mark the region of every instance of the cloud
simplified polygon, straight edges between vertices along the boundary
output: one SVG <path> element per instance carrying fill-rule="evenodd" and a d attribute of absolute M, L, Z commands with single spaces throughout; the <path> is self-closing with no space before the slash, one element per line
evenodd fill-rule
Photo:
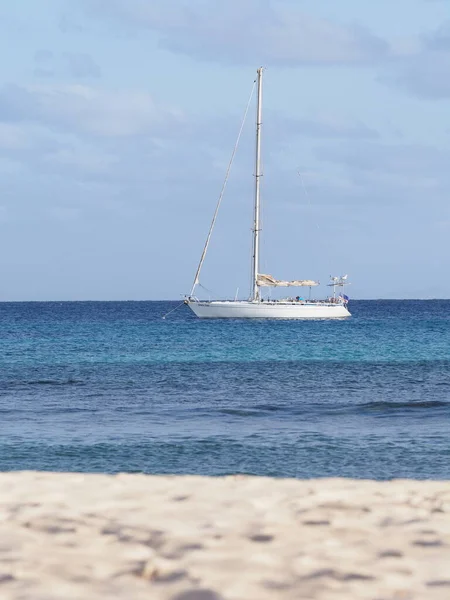
<path fill-rule="evenodd" d="M 390 204 L 439 202 L 447 198 L 450 188 L 450 176 L 448 172 L 448 166 L 450 159 L 450 151 L 419 144 L 388 144 L 380 142 L 361 141 L 354 144 L 320 146 L 316 151 L 319 160 L 331 162 L 338 167 L 355 186 L 356 197 L 365 202 L 369 196 L 377 196 L 377 202 Z"/>
<path fill-rule="evenodd" d="M 58 54 L 46 49 L 40 49 L 35 52 L 35 75 L 46 78 L 51 77 L 69 77 L 77 80 L 89 78 L 97 79 L 101 77 L 101 69 L 92 56 L 86 53 L 66 52 Z"/>
<path fill-rule="evenodd" d="M 16 166 L 24 167 L 31 172 L 48 174 L 86 180 L 103 179 L 110 175 L 119 159 L 114 152 L 88 139 L 84 140 L 71 134 L 54 131 L 43 126 L 27 122 L 15 123 L 0 123 L 0 160 L 13 161 Z"/>
<path fill-rule="evenodd" d="M 84 28 L 76 19 L 73 14 L 73 11 L 68 11 L 60 15 L 58 23 L 59 28 L 62 33 L 67 34 L 78 34 L 83 32 Z M 73 7 L 67 6 L 68 9 Z"/>
<path fill-rule="evenodd" d="M 433 33 L 425 37 L 426 43 L 426 47 L 431 50 L 442 51 L 450 52 L 450 21 L 446 21 Z"/>
<path fill-rule="evenodd" d="M 183 135 L 183 116 L 180 111 L 160 104 L 148 93 L 126 90 L 118 91 L 89 86 L 52 84 L 28 86 L 11 84 L 0 87 L 0 159 L 22 166 L 30 172 L 80 181 L 114 182 L 118 185 L 143 182 L 152 168 L 169 175 L 170 155 L 174 145 L 173 140 Z"/>
<path fill-rule="evenodd" d="M 29 140 L 25 131 L 20 127 L 14 124 L 0 122 L 0 150 L 13 150 L 22 149 L 28 147 Z"/>
<path fill-rule="evenodd" d="M 159 106 L 149 95 L 132 92 L 112 92 L 91 88 L 54 85 L 27 87 L 17 85 L 0 88 L 0 161 L 21 165 L 31 172 L 78 181 L 103 183 L 135 190 L 151 183 L 155 186 L 167 186 L 169 181 L 172 188 L 188 183 L 195 186 L 200 179 L 205 187 L 219 168 L 212 165 L 217 154 L 212 148 L 214 141 L 221 146 L 201 120 L 193 118 L 189 127 L 179 111 Z"/>
<path fill-rule="evenodd" d="M 88 198 L 94 203 L 117 197 L 120 201 L 108 205 L 108 209 L 126 214 L 151 202 L 169 202 L 171 198 L 186 197 L 193 215 L 202 207 L 207 209 L 220 188 L 240 120 L 240 115 L 228 115 L 210 120 L 203 115 L 184 114 L 175 108 L 160 105 L 151 95 L 132 91 L 118 91 L 89 86 L 63 86 L 53 85 L 25 86 L 11 85 L 0 88 L 0 156 L 17 161 L 36 177 L 47 178 L 46 189 L 52 189 L 52 181 L 60 180 L 65 190 L 71 181 L 88 187 L 87 191 L 74 188 L 67 192 L 68 211 L 65 207 L 66 200 L 54 200 L 52 218 L 69 219 L 80 213 L 73 209 L 83 205 L 82 213 Z M 281 207 L 290 195 L 297 198 L 303 194 L 297 171 L 302 159 L 290 169 L 291 185 L 285 176 L 286 160 L 291 158 L 284 146 L 307 136 L 320 142 L 324 158 L 338 165 L 341 172 L 325 169 L 318 173 L 313 186 L 318 205 L 329 204 L 332 197 L 335 206 L 366 201 L 369 188 L 375 189 L 373 177 L 363 173 L 365 166 L 351 163 L 363 159 L 373 165 L 373 143 L 379 134 L 363 123 L 334 114 L 313 114 L 300 120 L 277 112 L 268 115 L 265 127 L 269 151 L 265 154 L 267 171 L 267 194 L 277 196 Z M 246 134 L 245 148 L 240 148 L 228 192 L 229 202 L 245 205 L 252 192 L 253 140 L 249 125 Z M 387 155 L 386 149 L 382 148 L 375 157 Z M 307 187 L 312 179 L 305 175 Z M 355 155 L 351 154 L 352 147 L 357 148 Z M 348 147 L 344 140 L 352 140 Z"/>
<path fill-rule="evenodd" d="M 432 33 L 422 36 L 419 47 L 417 51 L 393 64 L 388 73 L 379 79 L 383 82 L 403 90 L 419 98 L 437 100 L 450 97 L 450 79 L 448 75 L 450 71 L 450 21 L 447 21 Z"/>
<path fill-rule="evenodd" d="M 383 79 L 393 85 L 419 98 L 435 100 L 450 98 L 450 79 L 447 77 L 450 72 L 450 53 L 433 52 L 427 51 L 418 56 L 414 60 L 409 61 L 398 69 L 396 73 Z"/>
<path fill-rule="evenodd" d="M 65 62 L 67 63 L 68 70 L 71 75 L 77 78 L 101 78 L 101 69 L 90 55 L 86 53 L 80 53 L 66 52 L 64 55 Z"/>
<path fill-rule="evenodd" d="M 81 175 L 85 179 L 94 176 L 97 180 L 98 177 L 109 176 L 119 162 L 118 156 L 99 149 L 87 143 L 84 143 L 77 140 L 70 143 L 62 143 L 57 147 L 43 156 L 41 162 L 46 163 L 50 170 L 69 175 Z"/>
<path fill-rule="evenodd" d="M 42 85 L 26 86 L 10 84 L 0 88 L 0 121 L 25 121 L 57 126 L 66 130 L 74 130 L 100 136 L 121 137 L 157 133 L 162 128 L 166 129 L 171 123 L 175 127 L 182 119 L 181 113 L 169 107 L 159 105 L 149 94 L 137 91 L 111 91 L 83 85 Z"/>
<path fill-rule="evenodd" d="M 337 147 L 333 146 L 327 151 L 320 150 L 320 158 L 324 158 L 364 170 L 380 170 L 384 172 L 398 173 L 408 175 L 425 170 L 429 171 L 442 172 L 448 164 L 449 152 L 434 147 L 416 144 L 393 144 L 366 142 Z"/>
<path fill-rule="evenodd" d="M 55 67 L 54 63 L 55 59 L 53 52 L 49 50 L 44 49 L 40 49 L 35 52 L 34 60 L 35 64 L 34 72 L 36 76 L 41 77 L 53 77 L 55 73 Z"/>
<path fill-rule="evenodd" d="M 347 119 L 335 114 L 322 114 L 309 116 L 302 118 L 295 118 L 279 113 L 269 113 L 266 126 L 269 132 L 275 132 L 278 138 L 289 137 L 307 136 L 312 138 L 345 139 L 375 139 L 379 135 L 377 131 L 358 120 Z"/>
<path fill-rule="evenodd" d="M 288 66 L 307 65 L 337 65 L 377 63 L 390 56 L 392 50 L 388 42 L 361 26 L 355 24 L 341 25 L 330 20 L 318 18 L 307 14 L 282 1 L 264 0 L 248 0 L 244 2 L 231 2 L 227 0 L 167 0 L 163 3 L 148 2 L 143 0 L 87 0 L 84 4 L 88 14 L 113 21 L 116 25 L 148 29 L 158 33 L 162 47 L 170 51 L 188 55 L 196 59 L 235 64 L 263 64 Z"/>
<path fill-rule="evenodd" d="M 40 49 L 35 52 L 35 62 L 38 64 L 47 64 L 52 61 L 54 57 L 54 53 L 52 51 L 45 49 Z"/>

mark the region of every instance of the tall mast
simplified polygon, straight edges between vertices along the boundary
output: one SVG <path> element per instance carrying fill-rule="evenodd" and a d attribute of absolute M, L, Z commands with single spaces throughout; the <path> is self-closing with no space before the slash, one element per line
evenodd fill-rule
<path fill-rule="evenodd" d="M 252 272 L 252 291 L 251 300 L 256 301 L 260 299 L 258 282 L 259 264 L 259 244 L 260 222 L 260 189 L 261 167 L 261 136 L 262 114 L 262 81 L 263 69 L 262 67 L 257 70 L 257 81 L 258 85 L 257 104 L 256 131 L 256 155 L 255 178 L 255 199 L 254 214 Z"/>

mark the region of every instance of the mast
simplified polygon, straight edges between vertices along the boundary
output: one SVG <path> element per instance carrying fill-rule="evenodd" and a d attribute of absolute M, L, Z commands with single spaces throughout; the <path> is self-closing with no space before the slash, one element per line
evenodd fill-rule
<path fill-rule="evenodd" d="M 259 244 L 260 222 L 260 191 L 261 165 L 261 136 L 262 114 L 262 81 L 263 69 L 262 67 L 257 70 L 257 82 L 258 86 L 257 101 L 256 132 L 256 153 L 255 176 L 255 196 L 254 215 L 253 238 L 252 276 L 252 290 L 251 301 L 258 301 L 260 297 L 258 282 L 259 264 Z"/>

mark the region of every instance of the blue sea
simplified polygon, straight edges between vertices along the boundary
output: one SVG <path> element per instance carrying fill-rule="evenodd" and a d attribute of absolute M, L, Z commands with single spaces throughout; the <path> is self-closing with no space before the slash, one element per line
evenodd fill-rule
<path fill-rule="evenodd" d="M 185 305 L 162 319 L 178 303 L 164 302 L 61 302 L 0 304 L 0 470 L 41 470 L 97 472 L 130 472 L 219 475 L 236 473 L 301 478 L 336 476 L 383 479 L 400 477 L 450 479 L 450 301 L 352 301 L 350 307 L 352 319 L 332 321 L 199 321 Z"/>

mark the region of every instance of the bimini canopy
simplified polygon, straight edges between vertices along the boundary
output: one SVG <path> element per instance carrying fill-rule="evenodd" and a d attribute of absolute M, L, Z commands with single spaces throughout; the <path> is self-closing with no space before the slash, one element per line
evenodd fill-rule
<path fill-rule="evenodd" d="M 320 283 L 312 280 L 294 280 L 292 281 L 276 280 L 273 276 L 265 274 L 258 274 L 257 281 L 258 286 L 284 287 L 307 287 L 318 286 Z"/>

